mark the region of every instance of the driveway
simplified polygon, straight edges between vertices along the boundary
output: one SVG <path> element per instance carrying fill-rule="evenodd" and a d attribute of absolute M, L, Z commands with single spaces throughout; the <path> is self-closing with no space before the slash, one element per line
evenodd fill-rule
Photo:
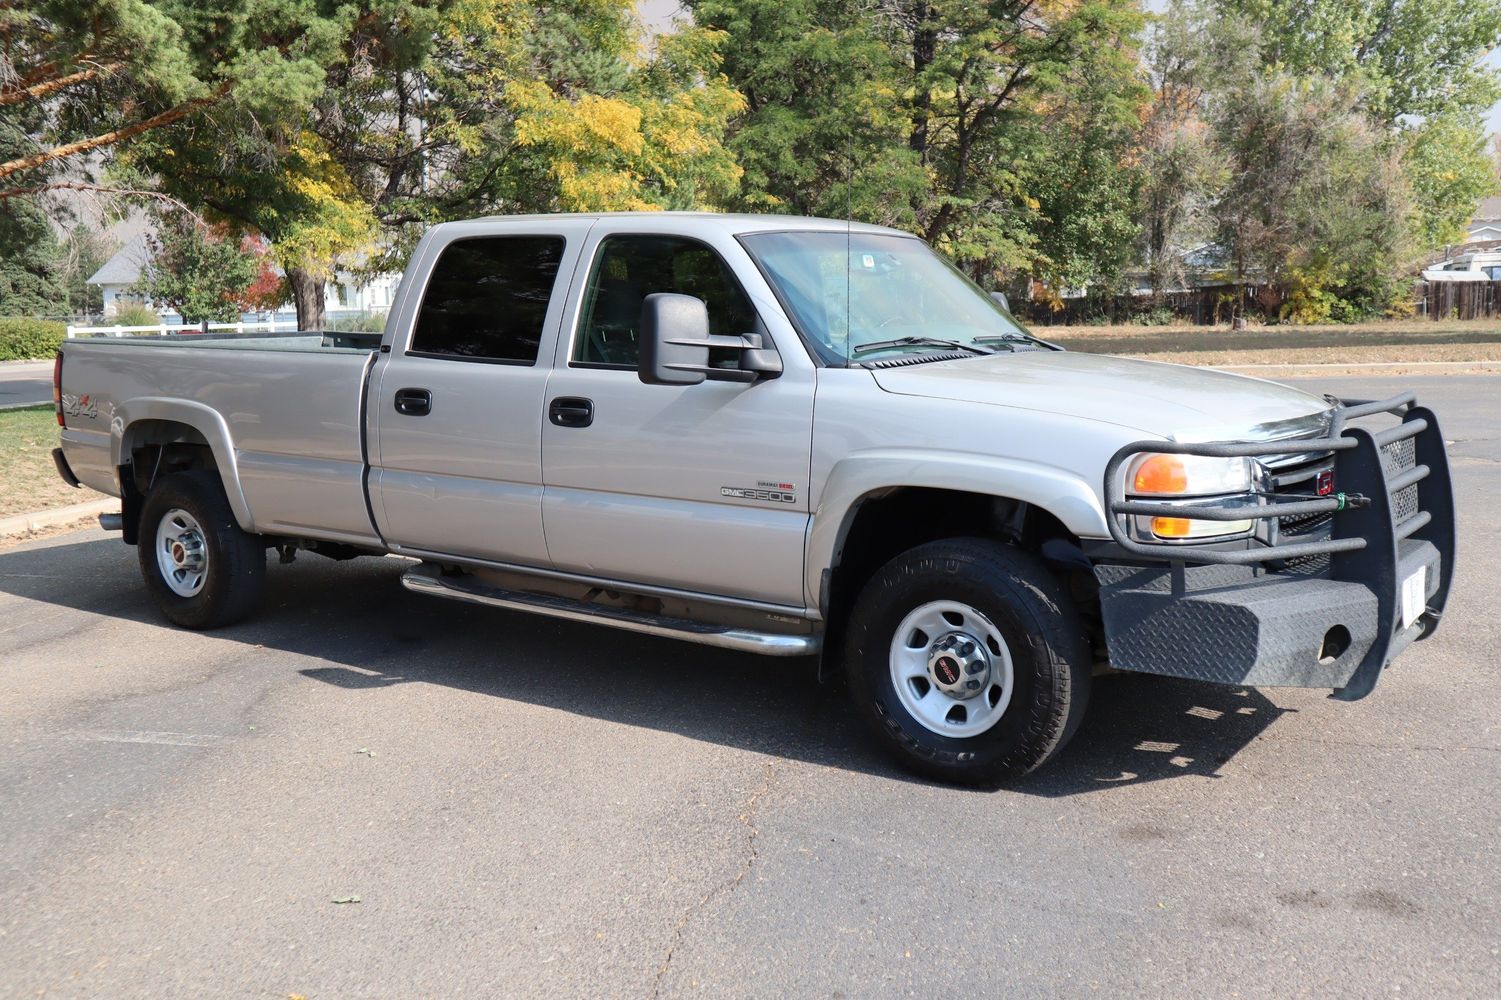
<path fill-rule="evenodd" d="M 270 570 L 270 599 L 255 621 L 209 635 L 165 628 L 140 587 L 133 550 L 94 530 L 0 552 L 0 997 L 1008 997 L 1495 997 L 1501 994 L 1501 686 L 1496 565 L 1501 565 L 1501 378 L 1411 379 L 1447 422 L 1462 510 L 1462 563 L 1444 631 L 1410 650 L 1362 703 L 1333 703 L 1318 691 L 1229 689 L 1148 677 L 1102 678 L 1080 735 L 1052 766 L 1009 791 L 983 793 L 923 784 L 889 767 L 805 663 L 767 660 L 423 598 L 401 590 L 397 560 L 323 561 L 312 555 Z M 1344 392 L 1392 393 L 1394 383 L 1311 383 Z"/>

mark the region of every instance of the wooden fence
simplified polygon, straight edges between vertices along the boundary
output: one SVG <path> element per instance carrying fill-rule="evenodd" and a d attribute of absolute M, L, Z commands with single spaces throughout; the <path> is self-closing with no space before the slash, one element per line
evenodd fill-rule
<path fill-rule="evenodd" d="M 1496 318 L 1501 315 L 1501 281 L 1437 281 L 1420 283 L 1417 289 L 1416 314 L 1436 320 L 1449 319 L 1468 320 Z"/>

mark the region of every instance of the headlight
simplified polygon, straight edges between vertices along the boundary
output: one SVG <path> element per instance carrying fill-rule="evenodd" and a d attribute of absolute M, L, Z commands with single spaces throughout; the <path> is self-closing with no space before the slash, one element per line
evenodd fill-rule
<path fill-rule="evenodd" d="M 1193 498 L 1197 502 L 1223 506 L 1226 499 L 1234 499 L 1254 503 L 1252 463 L 1246 458 L 1213 458 L 1202 456 L 1157 453 L 1139 456 L 1130 467 L 1129 493 L 1138 498 Z M 1139 533 L 1158 539 L 1179 540 L 1197 540 L 1245 534 L 1252 529 L 1254 521 L 1214 521 L 1184 517 L 1159 517 L 1136 517 Z M 1194 506 L 1196 502 L 1184 502 L 1185 514 Z"/>
<path fill-rule="evenodd" d="M 1246 493 L 1252 490 L 1252 475 L 1249 460 L 1242 458 L 1212 458 L 1201 456 L 1169 454 L 1147 454 L 1137 458 L 1133 464 L 1130 478 L 1132 494 L 1139 496 L 1209 496 Z"/>

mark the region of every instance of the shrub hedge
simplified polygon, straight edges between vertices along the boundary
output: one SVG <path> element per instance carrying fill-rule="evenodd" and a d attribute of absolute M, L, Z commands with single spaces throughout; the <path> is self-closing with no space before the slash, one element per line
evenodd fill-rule
<path fill-rule="evenodd" d="M 49 359 L 53 357 L 65 338 L 66 326 L 62 323 L 22 318 L 0 318 L 0 361 L 18 360 Z"/>

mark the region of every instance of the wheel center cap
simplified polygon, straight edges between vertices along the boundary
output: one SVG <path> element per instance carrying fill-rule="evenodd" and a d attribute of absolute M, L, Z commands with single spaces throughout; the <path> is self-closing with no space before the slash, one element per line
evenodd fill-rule
<path fill-rule="evenodd" d="M 980 694 L 989 683 L 990 661 L 982 641 L 965 633 L 956 632 L 941 637 L 930 646 L 928 661 L 928 674 L 933 685 L 951 697 L 962 700 L 972 698 Z"/>

